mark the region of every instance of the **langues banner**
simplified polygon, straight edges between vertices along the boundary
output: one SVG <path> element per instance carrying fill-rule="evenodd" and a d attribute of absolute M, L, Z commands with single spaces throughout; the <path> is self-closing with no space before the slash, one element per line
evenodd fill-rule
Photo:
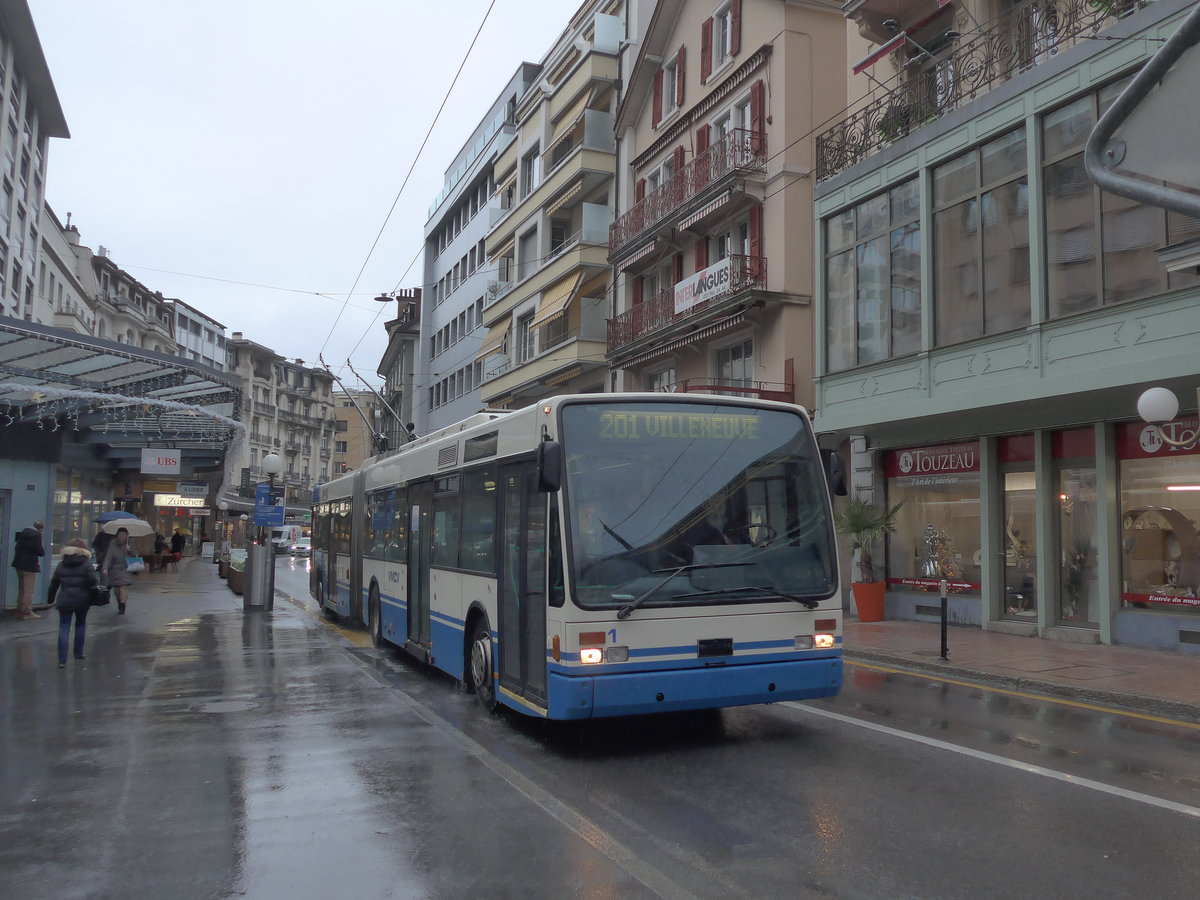
<path fill-rule="evenodd" d="M 674 289 L 674 310 L 676 314 L 684 312 L 696 305 L 708 301 L 728 292 L 731 284 L 731 259 L 728 257 L 699 271 L 677 283 Z"/>

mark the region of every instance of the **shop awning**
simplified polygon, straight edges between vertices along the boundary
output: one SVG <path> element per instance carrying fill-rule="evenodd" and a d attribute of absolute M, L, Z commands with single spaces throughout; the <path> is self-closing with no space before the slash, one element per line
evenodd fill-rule
<path fill-rule="evenodd" d="M 592 95 L 590 91 L 584 91 L 564 112 L 557 122 L 554 133 L 543 155 L 550 153 L 561 140 L 567 136 L 578 123 L 581 118 Z"/>
<path fill-rule="evenodd" d="M 553 284 L 544 291 L 536 314 L 531 323 L 531 327 L 538 327 L 564 314 L 569 303 L 574 296 L 583 277 L 582 271 L 563 278 Z"/>
<path fill-rule="evenodd" d="M 686 229 L 699 222 L 716 212 L 724 206 L 730 201 L 732 194 L 729 190 L 722 194 L 699 209 L 692 213 L 680 222 L 679 229 Z"/>
<path fill-rule="evenodd" d="M 582 191 L 584 186 L 582 179 L 580 179 L 546 207 L 546 215 L 552 215 Z"/>
<path fill-rule="evenodd" d="M 657 241 L 652 241 L 644 247 L 639 250 L 620 264 L 621 269 L 626 269 L 638 261 L 643 259 L 655 251 L 657 245 Z"/>
<path fill-rule="evenodd" d="M 509 328 L 509 321 L 506 319 L 491 325 L 476 355 L 476 360 L 482 360 L 500 350 L 504 345 Z"/>

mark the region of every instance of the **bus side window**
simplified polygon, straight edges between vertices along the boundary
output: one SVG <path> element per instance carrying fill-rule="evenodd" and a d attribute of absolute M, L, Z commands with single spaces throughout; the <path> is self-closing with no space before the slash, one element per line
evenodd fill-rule
<path fill-rule="evenodd" d="M 550 502 L 550 516 L 547 540 L 547 545 L 549 557 L 549 581 L 547 593 L 548 604 L 553 607 L 563 607 L 565 600 L 562 559 L 561 536 L 559 518 L 558 495 L 551 495 Z"/>

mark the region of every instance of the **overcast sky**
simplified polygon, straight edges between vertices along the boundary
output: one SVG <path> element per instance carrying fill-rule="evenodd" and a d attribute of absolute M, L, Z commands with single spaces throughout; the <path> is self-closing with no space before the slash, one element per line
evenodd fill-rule
<path fill-rule="evenodd" d="M 148 287 L 184 301 L 286 357 L 315 364 L 320 353 L 339 374 L 348 356 L 359 373 L 372 380 L 386 341 L 381 324 L 397 309 L 372 302 L 378 293 L 421 284 L 421 246 L 429 205 L 441 188 L 444 171 L 521 61 L 540 61 L 580 4 L 574 0 L 343 0 L 335 4 L 322 0 L 28 0 L 71 135 L 50 141 L 46 198 L 64 224 L 69 212 L 85 246 L 108 248 L 115 263 Z M 490 5 L 491 12 L 406 187 L 400 187 Z M 373 253 L 371 248 L 399 192 L 399 200 Z"/>

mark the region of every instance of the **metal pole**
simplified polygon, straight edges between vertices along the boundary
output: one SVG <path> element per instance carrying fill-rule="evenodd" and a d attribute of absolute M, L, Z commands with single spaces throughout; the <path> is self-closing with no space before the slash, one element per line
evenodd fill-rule
<path fill-rule="evenodd" d="M 273 543 L 269 541 L 269 529 L 267 529 L 268 537 L 268 546 L 269 552 L 267 556 L 269 569 L 267 575 L 267 592 L 263 602 L 264 611 L 271 611 L 273 607 L 273 601 L 275 578 L 275 548 Z M 268 473 L 271 502 L 274 503 L 274 473 Z M 285 521 L 286 523 L 286 500 L 285 498 L 284 511 Z"/>
<path fill-rule="evenodd" d="M 948 662 L 948 583 L 946 579 L 940 580 L 940 659 Z"/>

